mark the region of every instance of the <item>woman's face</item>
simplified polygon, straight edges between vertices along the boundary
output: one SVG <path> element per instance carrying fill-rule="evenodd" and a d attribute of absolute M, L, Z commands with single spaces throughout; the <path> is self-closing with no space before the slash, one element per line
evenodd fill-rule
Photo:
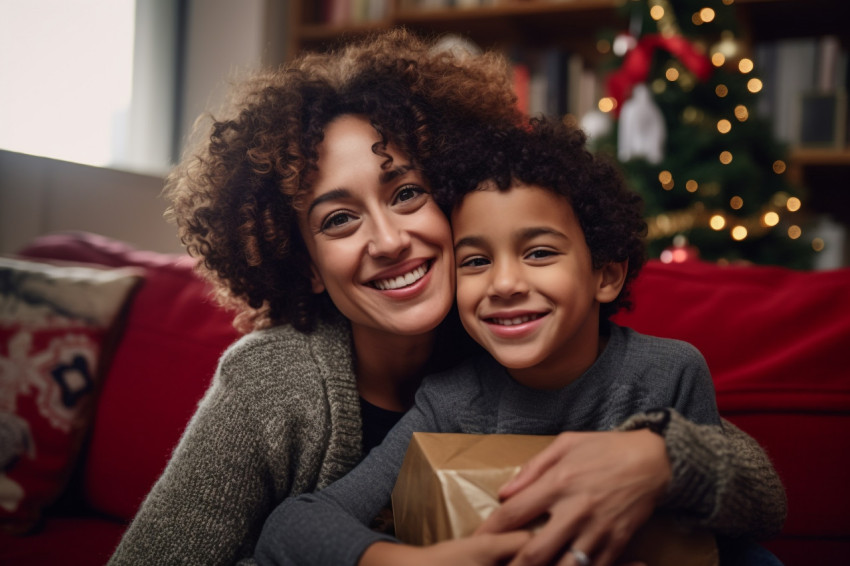
<path fill-rule="evenodd" d="M 419 335 L 433 330 L 449 312 L 454 296 L 453 246 L 448 221 L 434 201 L 420 173 L 412 168 L 410 161 L 391 146 L 385 151 L 394 159 L 387 170 L 380 168 L 386 158 L 373 153 L 372 147 L 381 137 L 365 118 L 357 115 L 342 115 L 327 125 L 323 142 L 318 147 L 318 172 L 299 214 L 299 228 L 310 254 L 313 292 L 327 291 L 334 304 L 351 322 L 355 330 L 404 335 Z"/>

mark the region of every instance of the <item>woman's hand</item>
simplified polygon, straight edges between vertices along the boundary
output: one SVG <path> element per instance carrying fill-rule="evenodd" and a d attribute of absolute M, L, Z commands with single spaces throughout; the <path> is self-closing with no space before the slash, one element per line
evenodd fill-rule
<path fill-rule="evenodd" d="M 511 562 L 510 566 L 557 564 L 561 566 L 588 566 L 573 554 L 564 551 L 571 548 L 585 553 L 593 566 L 607 566 L 612 565 L 638 527 L 649 518 L 671 479 L 671 470 L 663 438 L 648 430 L 562 433 L 543 451 L 528 462 L 516 477 L 500 489 L 499 495 L 504 503 L 477 529 L 476 534 L 504 532 L 520 528 L 544 514 L 550 517 L 532 539 L 525 545 Z"/>
<path fill-rule="evenodd" d="M 397 566 L 402 564 L 406 566 L 494 566 L 506 563 L 533 537 L 529 531 L 513 531 L 499 534 L 486 534 L 438 543 L 430 546 L 420 547 L 384 542 L 379 542 L 372 545 L 365 551 L 358 562 L 358 566 Z"/>

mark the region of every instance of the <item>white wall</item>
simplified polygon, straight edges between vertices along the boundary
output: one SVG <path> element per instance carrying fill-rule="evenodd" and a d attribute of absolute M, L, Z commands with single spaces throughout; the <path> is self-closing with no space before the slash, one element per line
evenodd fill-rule
<path fill-rule="evenodd" d="M 182 252 L 175 228 L 164 220 L 163 216 L 167 203 L 160 196 L 164 180 L 160 177 L 94 167 L 0 150 L 0 253 L 13 253 L 38 235 L 65 230 L 80 230 L 93 232 L 128 242 L 140 248 L 164 252 Z"/>
<path fill-rule="evenodd" d="M 181 251 L 174 227 L 161 217 L 168 203 L 159 197 L 163 182 L 161 174 L 149 175 L 91 167 L 0 150 L 0 253 L 12 253 L 37 235 L 68 229 L 91 231 L 128 242 L 141 248 L 167 252 Z M 281 13 L 281 0 L 189 0 L 187 38 L 181 123 L 184 132 L 204 109 L 217 106 L 224 97 L 229 80 L 274 59 L 267 51 L 267 32 L 278 29 L 265 20 L 268 13 Z M 285 28 L 282 21 L 278 32 L 283 33 Z"/>
<path fill-rule="evenodd" d="M 202 112 L 219 108 L 226 96 L 230 83 L 262 64 L 265 6 L 265 0 L 191 0 L 189 4 L 183 105 L 181 110 L 182 118 L 181 130 L 184 141 L 194 122 Z"/>

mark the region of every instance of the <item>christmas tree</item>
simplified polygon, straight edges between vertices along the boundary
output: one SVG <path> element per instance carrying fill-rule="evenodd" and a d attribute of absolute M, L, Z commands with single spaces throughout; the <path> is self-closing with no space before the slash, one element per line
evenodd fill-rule
<path fill-rule="evenodd" d="M 645 198 L 650 256 L 669 260 L 673 251 L 680 252 L 673 257 L 698 257 L 712 261 L 743 261 L 799 268 L 810 268 L 814 251 L 805 236 L 800 190 L 788 183 L 786 148 L 774 138 L 771 125 L 755 111 L 763 84 L 739 37 L 738 23 L 731 0 L 627 0 L 623 7 L 630 29 L 610 37 L 613 55 L 607 73 L 607 95 L 599 104 L 615 120 L 608 134 L 590 137 L 596 150 L 614 154 L 621 163 L 627 182 Z"/>

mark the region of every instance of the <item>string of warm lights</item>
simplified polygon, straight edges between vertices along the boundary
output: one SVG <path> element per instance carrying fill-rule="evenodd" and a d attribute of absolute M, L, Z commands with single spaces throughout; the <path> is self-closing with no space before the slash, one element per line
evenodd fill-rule
<path fill-rule="evenodd" d="M 648 232 L 647 237 L 651 240 L 668 237 L 697 228 L 709 228 L 718 232 L 728 229 L 731 239 L 738 241 L 744 240 L 749 236 L 761 236 L 782 224 L 785 228 L 788 239 L 798 239 L 802 234 L 802 229 L 794 220 L 793 214 L 799 211 L 802 204 L 799 198 L 791 196 L 784 192 L 777 192 L 769 202 L 761 206 L 758 213 L 744 217 L 735 215 L 734 211 L 742 208 L 744 204 L 742 197 L 734 195 L 729 201 L 729 210 L 708 210 L 701 201 L 696 202 L 685 210 L 663 213 L 648 219 Z M 691 179 L 688 183 L 696 191 L 696 182 Z M 669 172 L 663 171 L 659 177 L 667 178 Z M 690 192 L 692 189 L 686 186 Z"/>
<path fill-rule="evenodd" d="M 732 196 L 726 210 L 708 210 L 702 201 L 696 201 L 686 209 L 662 213 L 648 219 L 648 238 L 652 240 L 671 237 L 698 228 L 709 228 L 717 232 L 726 232 L 734 242 L 762 236 L 771 231 L 782 230 L 786 238 L 796 240 L 802 236 L 802 229 L 793 216 L 803 207 L 800 199 L 779 191 L 753 215 L 741 216 L 735 213 L 745 206 L 741 196 Z M 707 49 L 705 45 L 694 43 L 694 48 L 709 56 L 712 66 L 745 76 L 747 90 L 753 94 L 759 93 L 764 86 L 760 78 L 751 75 L 755 68 L 753 61 L 744 55 L 744 51 L 732 30 L 723 30 L 718 42 Z M 680 117 L 685 124 L 704 124 L 710 120 L 718 132 L 724 136 L 732 132 L 735 127 L 749 119 L 751 110 L 742 102 L 727 116 L 707 116 L 703 110 L 692 106 L 686 108 Z M 674 83 L 684 92 L 689 92 L 696 86 L 698 78 L 677 58 L 671 55 L 669 64 L 663 76 L 652 81 L 649 86 L 656 95 L 661 94 Z M 664 36 L 680 35 L 681 32 L 669 0 L 648 0 L 649 15 L 656 23 L 659 33 Z M 689 179 L 683 185 L 685 190 L 695 196 L 716 196 L 721 190 L 718 181 Z M 692 14 L 691 21 L 696 26 L 713 22 L 717 16 L 713 8 L 703 7 Z M 671 171 L 660 171 L 658 178 L 660 190 L 671 191 L 676 185 Z M 604 113 L 611 113 L 617 110 L 617 100 L 611 96 L 604 96 L 598 102 L 597 108 Z M 629 41 L 614 40 L 613 51 L 620 56 L 635 46 L 636 38 L 628 37 Z M 735 157 L 731 149 L 724 149 L 716 157 L 722 165 L 730 165 Z M 784 175 L 787 169 L 785 161 L 777 160 L 773 163 L 773 174 Z M 714 92 L 719 99 L 729 95 L 728 85 L 716 84 Z M 823 250 L 823 242 L 816 238 L 811 244 L 815 251 Z M 600 43 L 597 48 L 602 52 L 611 49 L 612 45 Z M 721 0 L 728 7 L 735 0 Z"/>

